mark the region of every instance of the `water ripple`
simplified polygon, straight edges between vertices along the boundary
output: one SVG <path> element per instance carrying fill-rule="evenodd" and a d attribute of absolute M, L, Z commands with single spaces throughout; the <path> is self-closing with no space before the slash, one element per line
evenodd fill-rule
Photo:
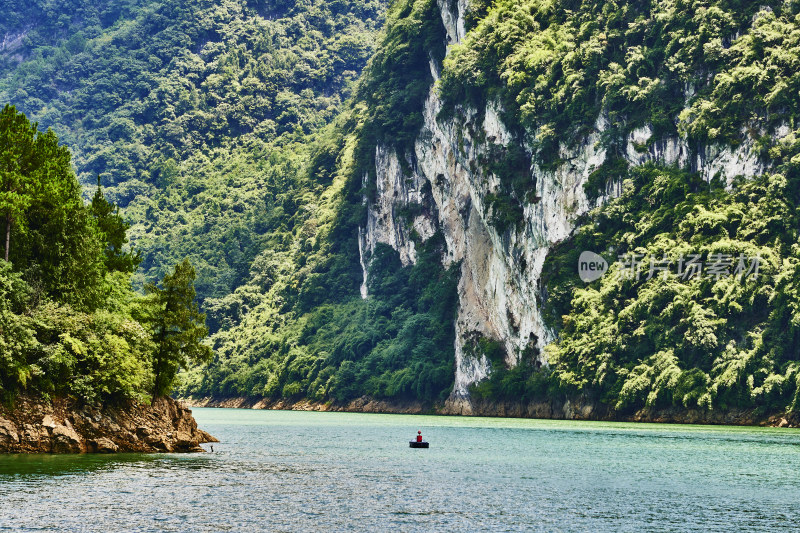
<path fill-rule="evenodd" d="M 305 413 L 197 409 L 195 413 L 202 426 L 221 439 L 214 453 L 192 455 L 44 456 L 0 456 L 0 531 L 105 531 L 247 532 L 252 531 L 644 531 L 729 530 L 786 531 L 800 522 L 796 504 L 800 497 L 800 432 L 757 428 L 692 428 L 668 426 L 327 413 Z M 420 429 L 433 446 L 427 450 L 409 450 L 407 442 Z"/>

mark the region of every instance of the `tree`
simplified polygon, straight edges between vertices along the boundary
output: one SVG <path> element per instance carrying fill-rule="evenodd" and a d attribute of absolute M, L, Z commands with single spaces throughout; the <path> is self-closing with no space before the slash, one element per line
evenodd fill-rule
<path fill-rule="evenodd" d="M 4 258 L 8 263 L 10 247 L 12 227 L 24 222 L 24 214 L 31 203 L 35 188 L 35 170 L 40 162 L 35 156 L 35 139 L 37 135 L 37 125 L 30 123 L 23 113 L 18 113 L 14 106 L 6 105 L 0 114 L 0 209 L 5 225 Z"/>
<path fill-rule="evenodd" d="M 213 351 L 201 342 L 208 334 L 204 314 L 200 313 L 195 298 L 195 271 L 189 260 L 185 259 L 175 267 L 173 274 L 165 276 L 161 287 L 151 284 L 146 285 L 146 291 L 152 296 L 153 306 L 153 336 L 156 346 L 153 362 L 154 383 L 152 396 L 154 400 L 169 393 L 173 386 L 178 371 L 190 363 L 199 363 L 209 361 Z"/>
<path fill-rule="evenodd" d="M 81 309 L 90 310 L 101 304 L 103 298 L 105 270 L 100 233 L 81 197 L 80 186 L 71 167 L 71 155 L 68 148 L 59 144 L 58 138 L 53 131 L 39 132 L 36 123 L 32 123 L 13 106 L 7 104 L 0 114 L 0 219 L 4 224 L 4 259 L 12 263 L 15 271 L 25 271 L 28 278 L 34 278 L 47 294 L 59 302 L 68 303 Z"/>
<path fill-rule="evenodd" d="M 130 226 L 123 219 L 116 204 L 108 201 L 103 194 L 98 175 L 97 189 L 89 207 L 91 213 L 95 220 L 100 238 L 104 245 L 105 265 L 108 271 L 116 271 L 134 273 L 141 261 L 141 252 L 125 251 L 124 246 L 129 242 L 126 233 Z"/>

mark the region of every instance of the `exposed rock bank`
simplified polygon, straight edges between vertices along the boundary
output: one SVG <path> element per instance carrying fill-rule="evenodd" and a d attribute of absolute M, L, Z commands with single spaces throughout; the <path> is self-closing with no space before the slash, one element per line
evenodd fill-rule
<path fill-rule="evenodd" d="M 80 453 L 153 452 L 203 452 L 199 444 L 209 442 L 218 442 L 215 438 L 198 428 L 190 410 L 180 403 L 170 398 L 157 399 L 152 405 L 143 405 L 132 402 L 122 406 L 101 406 L 79 405 L 64 399 L 57 399 L 50 402 L 23 396 L 17 399 L 13 407 L 0 406 L 0 453 Z"/>
<path fill-rule="evenodd" d="M 800 415 L 787 413 L 765 413 L 754 410 L 738 410 L 716 411 L 668 409 L 645 409 L 632 413 L 620 413 L 582 398 L 564 402 L 504 402 L 468 400 L 458 404 L 449 401 L 444 405 L 432 405 L 421 402 L 395 402 L 362 397 L 343 404 L 324 402 L 259 399 L 239 397 L 226 398 L 191 398 L 183 400 L 192 407 L 209 407 L 309 411 L 354 412 L 371 413 L 451 415 L 497 417 L 574 420 L 696 424 L 754 426 L 769 426 L 785 428 L 800 428 Z"/>
<path fill-rule="evenodd" d="M 576 398 L 562 402 L 550 401 L 530 402 L 526 403 L 471 400 L 460 405 L 462 411 L 454 411 L 450 401 L 441 414 L 552 419 L 660 423 L 720 425 L 752 426 L 800 427 L 800 416 L 794 413 L 777 413 L 751 409 L 709 410 L 669 408 L 663 409 L 642 409 L 632 413 L 615 411 L 607 406 L 593 402 L 584 398 Z"/>
<path fill-rule="evenodd" d="M 418 401 L 410 401 L 406 402 L 378 400 L 367 397 L 358 398 L 345 404 L 338 404 L 330 402 L 320 402 L 305 400 L 294 401 L 290 400 L 257 399 L 241 397 L 221 398 L 190 398 L 181 400 L 190 406 L 195 407 L 233 408 L 280 410 L 379 413 L 404 414 L 441 414 L 438 408 Z"/>

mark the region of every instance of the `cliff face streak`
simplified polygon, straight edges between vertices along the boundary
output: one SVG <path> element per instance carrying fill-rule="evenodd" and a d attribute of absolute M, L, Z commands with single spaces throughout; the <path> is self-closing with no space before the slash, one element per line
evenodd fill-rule
<path fill-rule="evenodd" d="M 377 197 L 369 206 L 368 222 L 363 229 L 362 266 L 367 264 L 370 253 L 378 242 L 388 244 L 398 251 L 405 265 L 416 261 L 412 231 L 424 240 L 440 229 L 447 245 L 443 263 L 460 262 L 459 311 L 455 325 L 455 387 L 446 404 L 445 412 L 470 415 L 476 412 L 467 387 L 485 378 L 491 369 L 485 357 L 476 358 L 464 352 L 464 345 L 477 336 L 496 339 L 504 345 L 509 364 L 516 364 L 525 348 L 538 352 L 539 363 L 547 365 L 543 348 L 555 338 L 541 316 L 540 281 L 545 259 L 552 246 L 570 236 L 580 215 L 621 194 L 621 183 L 610 183 L 596 201 L 590 201 L 583 189 L 591 173 L 606 160 L 606 151 L 599 141 L 608 124 L 606 116 L 597 116 L 594 131 L 576 146 L 560 145 L 559 156 L 563 163 L 555 170 L 546 170 L 532 162 L 529 174 L 535 186 L 536 202 L 524 204 L 524 224 L 500 233 L 489 221 L 486 198 L 500 186 L 500 180 L 482 165 L 493 146 L 520 143 L 528 154 L 534 153 L 528 141 L 516 141 L 500 118 L 501 110 L 491 104 L 481 111 L 461 108 L 452 119 L 437 120 L 442 103 L 433 86 L 424 107 L 424 124 L 411 154 L 398 154 L 393 147 L 379 146 L 376 151 Z M 736 148 L 714 145 L 701 147 L 693 153 L 683 138 L 670 138 L 647 143 L 653 132 L 649 126 L 632 131 L 623 152 L 631 167 L 649 162 L 690 167 L 708 180 L 717 175 L 729 184 L 735 176 L 751 177 L 767 170 L 754 153 L 752 143 L 746 140 Z M 466 2 L 454 3 L 438 1 L 449 45 L 463 40 Z M 424 206 L 412 221 L 397 214 L 412 204 Z M 398 157 L 404 157 L 411 174 L 405 173 Z M 525 132 L 525 139 L 536 139 L 536 132 Z M 435 79 L 438 75 L 437 65 L 431 65 Z"/>

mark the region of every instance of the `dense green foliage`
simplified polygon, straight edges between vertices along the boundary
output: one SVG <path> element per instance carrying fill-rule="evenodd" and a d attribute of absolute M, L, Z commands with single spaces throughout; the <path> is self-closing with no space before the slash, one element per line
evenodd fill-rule
<path fill-rule="evenodd" d="M 99 257 L 103 241 L 94 229 L 94 220 L 80 198 L 80 187 L 72 173 L 69 150 L 59 144 L 53 131 L 39 132 L 36 124 L 31 124 L 26 117 L 12 106 L 6 105 L 0 114 L 0 213 L 3 219 L 3 257 L 39 280 L 45 293 L 80 308 L 89 309 L 96 307 L 103 296 L 95 280 L 102 278 L 105 268 Z"/>
<path fill-rule="evenodd" d="M 474 397 L 494 401 L 523 402 L 540 401 L 555 397 L 560 398 L 565 391 L 560 388 L 548 369 L 543 369 L 538 359 L 538 351 L 533 342 L 520 354 L 520 358 L 515 365 L 508 367 L 506 350 L 499 342 L 483 337 L 469 339 L 464 348 L 465 354 L 475 358 L 485 356 L 491 365 L 491 373 L 489 378 L 472 385 L 469 391 Z"/>
<path fill-rule="evenodd" d="M 197 344 L 207 333 L 196 310 L 189 263 L 178 265 L 175 276 L 164 279 L 165 289 L 150 300 L 134 293 L 130 282 L 136 255 L 124 248 L 126 224 L 119 217 L 116 206 L 98 192 L 89 206 L 84 204 L 77 181 L 70 167 L 70 154 L 51 130 L 42 133 L 11 105 L 0 112 L 0 183 L 3 187 L 2 204 L 11 244 L 9 261 L 0 258 L 0 397 L 6 400 L 23 390 L 41 395 L 66 395 L 86 402 L 143 398 L 149 388 L 163 394 L 188 356 L 207 353 L 208 348 Z M 180 297 L 169 297 L 175 291 Z"/>
<path fill-rule="evenodd" d="M 358 102 L 366 106 L 366 125 L 363 131 L 363 138 L 396 145 L 399 149 L 405 149 L 412 145 L 422 124 L 422 107 L 432 84 L 431 64 L 438 69 L 445 54 L 446 35 L 437 4 L 435 0 L 404 0 L 394 2 L 389 13 L 385 35 L 375 55 L 371 60 L 357 91 Z"/>
<path fill-rule="evenodd" d="M 396 252 L 378 246 L 369 266 L 369 299 L 361 300 L 358 289 L 362 278 L 357 237 L 366 215 L 363 198 L 375 185 L 362 186 L 363 175 L 374 174 L 375 145 L 381 141 L 402 147 L 412 140 L 422 123 L 422 104 L 431 82 L 428 45 L 443 56 L 444 34 L 435 2 L 428 0 L 396 2 L 390 10 L 379 53 L 371 62 L 356 91 L 359 96 L 332 126 L 315 134 L 309 162 L 298 173 L 306 187 L 320 192 L 303 197 L 292 238 L 271 240 L 268 248 L 252 264 L 249 281 L 225 298 L 215 300 L 210 315 L 222 330 L 211 338 L 216 357 L 208 367 L 195 370 L 183 392 L 190 394 L 346 401 L 364 395 L 380 398 L 442 400 L 452 386 L 457 273 L 455 267 L 445 270 L 440 261 L 444 241 L 440 236 L 416 243 L 420 258 L 415 266 L 402 268 Z"/>
<path fill-rule="evenodd" d="M 123 207 L 125 217 L 133 224 L 130 235 L 143 255 L 138 285 L 163 277 L 170 266 L 189 256 L 198 271 L 197 289 L 201 300 L 226 296 L 247 279 L 253 258 L 274 242 L 292 238 L 298 210 L 320 191 L 302 183 L 297 170 L 309 160 L 305 135 L 333 120 L 374 48 L 375 36 L 383 19 L 383 0 L 293 2 L 161 0 L 99 1 L 71 0 L 64 2 L 34 2 L 12 6 L 13 16 L 1 23 L 9 35 L 24 35 L 18 43 L 0 53 L 0 101 L 10 101 L 44 126 L 51 126 L 74 151 L 79 180 L 89 186 L 99 176 L 110 199 Z"/>
<path fill-rule="evenodd" d="M 614 254 L 636 253 L 659 260 L 666 257 L 677 263 L 681 255 L 700 254 L 708 269 L 714 254 L 724 254 L 732 259 L 726 270 L 733 275 L 739 255 L 762 258 L 758 275 L 683 276 L 675 269 L 649 277 L 650 259 L 641 262 L 638 277 L 619 276 L 622 263 L 616 263 L 608 276 L 583 288 L 575 277 L 576 251 L 568 251 L 550 258 L 551 313 L 564 316 L 560 342 L 549 347 L 555 378 L 572 391 L 591 391 L 618 409 L 667 406 L 717 408 L 750 407 L 800 409 L 800 362 L 796 356 L 800 339 L 797 323 L 798 204 L 800 200 L 800 175 L 793 166 L 784 174 L 768 174 L 728 191 L 682 171 L 652 167 L 637 167 L 625 182 L 623 196 L 593 214 L 570 243 L 574 249 L 606 250 L 614 242 Z"/>
<path fill-rule="evenodd" d="M 189 369 L 182 394 L 346 401 L 365 394 L 376 398 L 441 400 L 452 387 L 457 268 L 441 266 L 445 238 L 414 239 L 418 262 L 403 268 L 397 253 L 379 244 L 370 259 L 368 299 L 360 298 L 359 232 L 365 223 L 367 201 L 375 195 L 375 147 L 395 148 L 406 171 L 415 164 L 412 147 L 422 124 L 422 107 L 439 70 L 442 117 L 457 119 L 495 104 L 513 140 L 503 146 L 475 134 L 488 148 L 475 164 L 500 184 L 484 198 L 487 218 L 502 234 L 522 229 L 524 208 L 539 201 L 532 173 L 559 168 L 562 149 L 582 142 L 598 128 L 607 157 L 590 175 L 585 192 L 595 200 L 610 181 L 623 184 L 623 195 L 581 218 L 578 231 L 549 254 L 541 286 L 543 313 L 558 337 L 545 351 L 550 365 L 541 369 L 533 342 L 512 368 L 499 341 L 468 338 L 465 353 L 489 358 L 493 374 L 471 390 L 480 398 L 525 401 L 585 394 L 623 412 L 643 407 L 800 409 L 798 218 L 800 146 L 795 114 L 800 107 L 800 2 L 790 1 L 471 0 L 466 17 L 467 37 L 444 58 L 446 37 L 437 1 L 395 0 L 388 9 L 382 34 L 384 2 L 138 1 L 16 4 L 14 16 L 0 23 L 0 30 L 20 38 L 0 55 L 0 98 L 16 103 L 77 147 L 76 167 L 84 183 L 100 177 L 111 200 L 121 205 L 143 263 L 136 284 L 166 276 L 168 267 L 188 255 L 196 266 L 198 294 L 212 330 L 210 363 Z M 43 286 L 33 274 L 4 270 L 3 331 L 16 331 L 12 359 L 4 359 L 8 388 L 37 380 L 43 390 L 53 390 L 40 368 L 65 368 L 55 374 L 96 372 L 111 391 L 169 390 L 176 368 L 208 354 L 194 342 L 203 330 L 183 266 L 147 298 L 130 293 L 125 278 L 140 258 L 126 246 L 124 221 L 100 191 L 88 209 L 77 198 L 77 188 L 64 181 L 61 221 L 73 229 L 59 235 L 43 228 L 49 218 L 9 210 L 9 180 L 0 199 L 0 213 L 13 223 L 11 254 L 43 249 L 36 235 L 59 239 L 60 256 L 39 262 L 88 276 L 65 287 Z M 581 250 L 595 250 L 613 263 L 621 253 L 676 260 L 682 254 L 760 256 L 760 277 L 685 278 L 678 275 L 618 279 L 619 265 L 593 285 L 579 281 L 575 268 Z M 705 181 L 693 171 L 704 146 L 751 144 L 770 172 L 727 189 L 717 180 Z M 625 151 L 632 131 L 647 126 L 652 135 L 637 151 L 679 136 L 689 148 L 687 168 L 629 165 Z M 166 296 L 173 281 L 180 287 L 183 327 L 194 348 L 164 359 L 167 381 L 144 355 L 170 343 L 163 334 L 181 317 L 164 315 L 158 327 L 151 313 L 168 308 Z M 119 368 L 131 368 L 126 376 L 108 375 L 92 348 L 112 338 Z M 66 253 L 81 230 L 92 234 L 84 251 Z M 31 194 L 25 213 L 55 209 Z M 48 336 L 39 324 L 58 323 L 67 336 Z M 106 279 L 81 292 L 88 279 Z"/>
<path fill-rule="evenodd" d="M 200 342 L 209 334 L 205 324 L 205 316 L 199 312 L 195 299 L 196 294 L 194 289 L 195 271 L 187 259 L 175 266 L 174 272 L 164 277 L 161 288 L 154 284 L 148 284 L 145 289 L 152 298 L 147 302 L 151 309 L 150 319 L 155 347 L 153 355 L 153 398 L 169 394 L 173 389 L 178 371 L 191 365 L 206 362 L 211 358 L 211 349 Z"/>
<path fill-rule="evenodd" d="M 590 131 L 601 112 L 607 115 L 611 129 L 605 134 L 609 148 L 618 148 L 625 132 L 649 123 L 659 136 L 684 130 L 691 139 L 738 142 L 743 124 L 756 119 L 766 127 L 793 120 L 797 93 L 798 32 L 796 18 L 800 6 L 797 2 L 778 0 L 756 3 L 738 0 L 712 0 L 699 4 L 682 0 L 629 2 L 613 0 L 577 0 L 558 2 L 549 0 L 497 1 L 460 46 L 447 58 L 442 80 L 442 93 L 451 108 L 466 103 L 480 107 L 488 101 L 498 101 L 504 107 L 504 121 L 536 132 L 535 144 L 543 149 L 538 154 L 544 159 L 558 154 L 550 150 L 567 136 L 574 142 Z M 688 97 L 689 109 L 682 113 Z M 681 113 L 681 123 L 674 120 Z"/>
<path fill-rule="evenodd" d="M 106 199 L 98 177 L 97 188 L 89 206 L 90 213 L 94 217 L 101 240 L 105 243 L 104 254 L 104 262 L 107 269 L 111 271 L 118 271 L 132 273 L 136 270 L 141 260 L 141 255 L 139 251 L 132 251 L 126 247 L 128 243 L 127 232 L 130 227 L 123 219 L 118 206 Z"/>
<path fill-rule="evenodd" d="M 0 259 L 0 393 L 4 400 L 20 391 L 34 392 L 41 395 L 64 395 L 90 402 L 128 398 L 144 399 L 151 379 L 149 360 L 153 346 L 150 334 L 134 317 L 138 299 L 131 289 L 129 278 L 122 274 L 109 275 L 102 281 L 107 291 L 107 300 L 93 311 L 82 311 L 41 294 L 37 279 L 27 283 L 20 273 L 12 271 L 10 264 Z"/>
<path fill-rule="evenodd" d="M 439 90 L 445 103 L 441 118 L 458 117 L 462 110 L 496 104 L 518 145 L 528 149 L 539 168 L 547 171 L 561 164 L 559 147 L 579 144 L 603 122 L 601 141 L 607 158 L 590 176 L 585 190 L 592 200 L 611 182 L 623 183 L 623 195 L 580 220 L 580 229 L 548 255 L 542 280 L 543 312 L 560 336 L 546 351 L 550 366 L 542 372 L 524 356 L 518 366 L 507 368 L 501 346 L 486 339 L 471 344 L 477 355 L 486 355 L 492 364 L 492 377 L 473 389 L 478 396 L 506 400 L 549 399 L 584 393 L 622 411 L 647 407 L 800 409 L 800 367 L 796 311 L 797 212 L 800 191 L 795 113 L 799 106 L 800 4 L 792 1 L 623 2 L 611 0 L 471 2 L 467 21 L 471 30 L 445 61 Z M 691 171 L 702 148 L 710 144 L 737 145 L 747 141 L 772 171 L 749 182 L 739 180 L 727 191 L 716 179 L 706 182 Z M 708 267 L 709 255 L 762 257 L 760 277 L 685 278 L 673 273 L 648 279 L 649 258 L 678 260 L 681 255 L 700 254 Z M 670 137 L 683 137 L 690 149 L 688 168 L 629 167 L 624 151 L 631 131 L 646 125 L 653 133 L 639 151 Z M 486 199 L 491 222 L 503 233 L 521 222 L 521 205 L 539 200 L 528 193 L 536 184 L 511 179 Z M 619 279 L 620 263 L 598 282 L 586 285 L 577 276 L 578 257 L 583 250 L 599 251 L 613 264 L 620 254 L 638 253 L 646 257 L 639 279 Z M 483 169 L 497 176 L 507 175 L 490 157 Z"/>
<path fill-rule="evenodd" d="M 738 144 L 751 138 L 765 157 L 797 155 L 795 134 L 782 138 L 774 132 L 787 124 L 793 130 L 800 98 L 797 59 L 800 55 L 800 29 L 797 21 L 800 3 L 780 0 L 757 3 L 735 0 L 718 0 L 699 3 L 680 0 L 631 2 L 612 0 L 577 0 L 558 2 L 547 0 L 508 1 L 470 3 L 474 28 L 446 59 L 439 89 L 444 100 L 443 116 L 451 116 L 467 105 L 482 111 L 488 102 L 499 105 L 503 119 L 517 138 L 517 144 L 528 146 L 540 168 L 547 169 L 561 165 L 559 146 L 579 143 L 597 127 L 598 117 L 604 119 L 601 143 L 606 150 L 606 162 L 597 169 L 587 185 L 587 193 L 594 199 L 610 180 L 619 180 L 625 170 L 623 156 L 628 133 L 645 125 L 654 132 L 643 149 L 670 136 L 683 135 L 693 151 L 706 143 Z M 515 226 L 525 203 L 535 203 L 536 197 L 525 192 L 535 189 L 534 181 L 523 187 L 502 189 L 489 198 L 493 223 L 501 232 Z"/>
<path fill-rule="evenodd" d="M 421 123 L 421 106 L 432 81 L 429 60 L 442 61 L 445 35 L 435 1 L 396 1 L 381 39 L 381 53 L 370 63 L 369 74 L 356 90 L 370 104 L 351 107 L 333 126 L 320 128 L 336 115 L 373 50 L 383 11 L 383 2 L 229 2 L 140 2 L 138 8 L 100 17 L 108 7 L 72 6 L 98 15 L 70 19 L 73 28 L 88 20 L 79 48 L 70 37 L 26 41 L 21 62 L 0 79 L 0 92 L 48 124 L 56 124 L 78 149 L 76 165 L 84 181 L 100 175 L 105 192 L 124 207 L 124 216 L 134 224 L 129 234 L 142 254 L 143 280 L 164 276 L 168 265 L 187 255 L 198 268 L 197 289 L 214 335 L 214 362 L 194 371 L 186 390 L 193 393 L 348 399 L 359 395 L 436 399 L 449 390 L 452 374 L 455 270 L 445 271 L 437 259 L 443 241 L 420 242 L 421 264 L 404 270 L 386 249 L 372 268 L 370 299 L 362 302 L 358 290 L 361 279 L 356 236 L 363 219 L 361 176 L 371 168 L 376 142 L 409 143 Z"/>
<path fill-rule="evenodd" d="M 453 377 L 452 356 L 454 333 L 451 325 L 455 317 L 457 279 L 455 269 L 443 272 L 438 261 L 441 244 L 440 239 L 431 239 L 424 245 L 417 266 L 402 269 L 397 253 L 387 247 L 378 247 L 370 269 L 370 297 L 363 301 L 356 293 L 345 301 L 325 303 L 291 321 L 265 305 L 247 315 L 242 326 L 214 336 L 216 357 L 198 386 L 189 388 L 187 392 L 199 394 L 248 395 L 276 398 L 303 398 L 344 401 L 364 395 L 380 398 L 439 400 L 449 391 Z M 243 343 L 240 335 L 249 335 Z"/>

